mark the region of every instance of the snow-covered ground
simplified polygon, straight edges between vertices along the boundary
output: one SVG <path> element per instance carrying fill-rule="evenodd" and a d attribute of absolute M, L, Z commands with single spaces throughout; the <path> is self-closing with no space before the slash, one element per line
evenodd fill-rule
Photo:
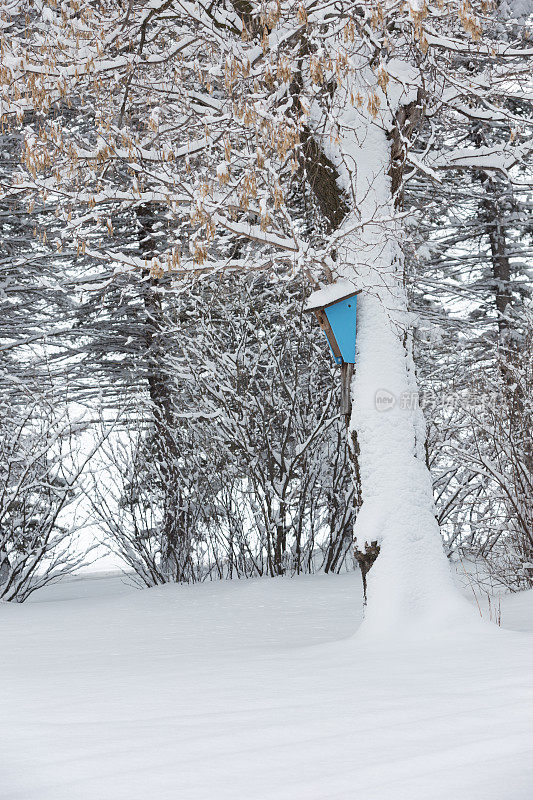
<path fill-rule="evenodd" d="M 88 576 L 43 590 L 24 606 L 0 605 L 0 800 L 371 800 L 531 800 L 533 795 L 533 592 L 502 599 L 503 629 L 466 625 L 463 630 L 405 641 L 400 638 L 378 645 L 354 636 L 361 618 L 359 577 L 349 575 L 217 583 L 139 591 L 125 585 L 118 576 Z"/>

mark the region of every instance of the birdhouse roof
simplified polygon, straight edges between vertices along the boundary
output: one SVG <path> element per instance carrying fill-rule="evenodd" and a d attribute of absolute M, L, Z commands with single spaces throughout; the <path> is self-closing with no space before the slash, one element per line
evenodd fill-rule
<path fill-rule="evenodd" d="M 360 293 L 361 290 L 356 288 L 353 283 L 343 280 L 326 286 L 319 290 L 312 293 L 306 302 L 305 311 L 308 312 L 326 308 L 336 303 Z"/>

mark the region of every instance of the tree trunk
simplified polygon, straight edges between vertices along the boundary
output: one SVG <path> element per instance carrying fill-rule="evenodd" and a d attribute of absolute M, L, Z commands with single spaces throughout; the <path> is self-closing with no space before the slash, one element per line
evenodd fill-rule
<path fill-rule="evenodd" d="M 143 301 L 146 314 L 146 342 L 148 377 L 148 387 L 153 416 L 154 434 L 154 457 L 159 462 L 162 481 L 162 529 L 161 533 L 162 553 L 162 571 L 167 574 L 169 581 L 186 581 L 190 547 L 188 526 L 183 504 L 178 472 L 174 467 L 179 456 L 173 435 L 174 423 L 172 391 L 165 363 L 166 358 L 162 340 L 164 325 L 164 313 L 158 287 L 158 278 L 147 274 L 143 291 Z M 136 209 L 139 226 L 139 248 L 142 256 L 147 262 L 156 256 L 156 244 L 154 236 L 154 227 L 157 220 L 157 207 L 153 204 L 143 204 Z"/>
<path fill-rule="evenodd" d="M 0 597 L 2 593 L 2 586 L 7 583 L 10 575 L 11 569 L 9 561 L 7 554 L 4 550 L 0 550 Z"/>
<path fill-rule="evenodd" d="M 507 438 L 506 447 L 512 473 L 513 492 L 516 499 L 508 504 L 511 518 L 514 518 L 519 535 L 515 544 L 525 563 L 530 563 L 533 555 L 533 539 L 531 529 L 531 497 L 533 466 L 533 445 L 530 433 L 532 429 L 528 381 L 519 379 L 525 375 L 523 347 L 525 343 L 527 356 L 527 343 L 521 341 L 517 324 L 513 316 L 513 298 L 511 288 L 511 264 L 508 250 L 507 215 L 514 207 L 509 201 L 511 190 L 483 172 L 481 179 L 487 196 L 483 203 L 483 207 L 491 251 L 492 273 L 494 280 L 494 303 L 497 311 L 498 333 L 498 362 L 501 378 L 502 392 L 505 402 L 507 417 L 504 431 Z"/>
<path fill-rule="evenodd" d="M 392 160 L 397 163 L 390 136 L 369 118 L 366 131 L 358 131 L 358 141 L 347 132 L 354 124 L 345 124 L 347 133 L 341 143 L 344 158 L 355 164 L 351 186 L 356 205 L 344 224 L 345 234 L 338 249 L 337 269 L 339 277 L 353 282 L 362 292 L 358 300 L 356 372 L 352 384 L 353 403 L 350 430 L 357 440 L 363 503 L 355 522 L 355 534 L 359 542 L 378 543 L 381 551 L 368 579 L 369 602 L 364 625 L 367 631 L 391 633 L 403 622 L 422 620 L 460 611 L 463 604 L 453 584 L 436 521 L 431 478 L 425 459 L 425 424 L 416 393 L 416 381 L 410 346 L 411 338 L 401 245 L 401 230 L 395 218 L 395 203 L 389 171 Z M 378 401 L 383 394 L 391 400 L 384 411 Z M 346 117 L 352 112 L 346 99 Z"/>
<path fill-rule="evenodd" d="M 494 289 L 494 303 L 496 308 L 499 335 L 498 339 L 500 350 L 504 358 L 516 356 L 516 349 L 509 335 L 511 327 L 511 322 L 509 314 L 512 308 L 512 295 L 510 286 L 511 274 L 510 260 L 507 245 L 507 235 L 505 227 L 505 205 L 508 204 L 509 190 L 505 193 L 505 187 L 500 185 L 485 172 L 481 172 L 480 177 L 486 196 L 482 203 L 482 210 L 486 223 L 486 229 L 491 251 L 492 273 Z M 509 378 L 504 374 L 504 381 Z"/>
<path fill-rule="evenodd" d="M 285 523 L 286 510 L 286 506 L 284 502 L 280 501 L 277 513 L 278 520 L 275 526 L 274 557 L 274 566 L 275 574 L 279 576 L 285 574 L 285 558 L 287 542 L 287 531 Z"/>

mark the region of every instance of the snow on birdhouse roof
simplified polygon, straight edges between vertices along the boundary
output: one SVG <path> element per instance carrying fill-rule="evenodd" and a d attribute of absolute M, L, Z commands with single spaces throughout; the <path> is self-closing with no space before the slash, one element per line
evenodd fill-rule
<path fill-rule="evenodd" d="M 346 280 L 342 280 L 326 286 L 312 293 L 306 302 L 305 311 L 313 311 L 320 308 L 325 308 L 335 303 L 359 293 L 361 290 L 357 288 L 354 284 Z"/>

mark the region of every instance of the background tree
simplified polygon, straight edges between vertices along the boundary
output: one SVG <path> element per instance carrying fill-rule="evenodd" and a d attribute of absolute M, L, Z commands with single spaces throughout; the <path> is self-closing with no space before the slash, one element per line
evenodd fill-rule
<path fill-rule="evenodd" d="M 77 569 L 85 560 L 85 550 L 77 545 L 76 536 L 84 526 L 85 519 L 79 504 L 82 494 L 82 482 L 86 468 L 99 444 L 88 446 L 82 439 L 86 424 L 72 417 L 72 410 L 57 401 L 53 392 L 36 391 L 23 393 L 19 386 L 18 394 L 3 398 L 0 419 L 0 599 L 21 602 L 37 589 Z"/>
<path fill-rule="evenodd" d="M 173 379 L 169 384 L 172 418 L 165 423 L 166 437 L 172 437 L 172 447 L 159 447 L 148 392 L 129 417 L 128 433 L 108 445 L 106 477 L 97 474 L 89 493 L 97 517 L 121 555 L 147 584 L 178 580 L 197 580 L 212 577 L 292 574 L 323 569 L 334 572 L 342 568 L 351 542 L 355 507 L 349 455 L 343 434 L 338 398 L 331 390 L 323 406 L 316 401 L 332 383 L 332 364 L 320 331 L 302 316 L 303 299 L 301 281 L 237 275 L 200 281 L 176 302 L 176 322 L 163 333 L 167 345 L 166 374 Z M 165 520 L 165 497 L 172 489 L 175 493 L 173 527 L 170 532 Z"/>
<path fill-rule="evenodd" d="M 488 558 L 491 572 L 514 586 L 527 579 L 530 556 L 524 542 L 530 541 L 531 521 L 523 509 L 531 507 L 531 416 L 528 366 L 531 359 L 530 321 L 531 309 L 531 163 L 528 154 L 532 122 L 530 104 L 521 101 L 528 79 L 518 71 L 517 84 L 507 84 L 505 63 L 488 64 L 489 76 L 465 105 L 451 117 L 437 108 L 427 114 L 413 163 L 432 145 L 432 163 L 440 172 L 413 175 L 404 192 L 410 207 L 428 209 L 412 233 L 412 295 L 419 317 L 418 352 L 430 423 L 429 452 L 434 473 L 439 514 L 448 549 L 458 548 L 472 557 Z M 486 41 L 498 41 L 515 35 L 527 48 L 527 8 L 513 18 L 510 9 L 499 6 L 500 29 L 485 28 Z"/>

